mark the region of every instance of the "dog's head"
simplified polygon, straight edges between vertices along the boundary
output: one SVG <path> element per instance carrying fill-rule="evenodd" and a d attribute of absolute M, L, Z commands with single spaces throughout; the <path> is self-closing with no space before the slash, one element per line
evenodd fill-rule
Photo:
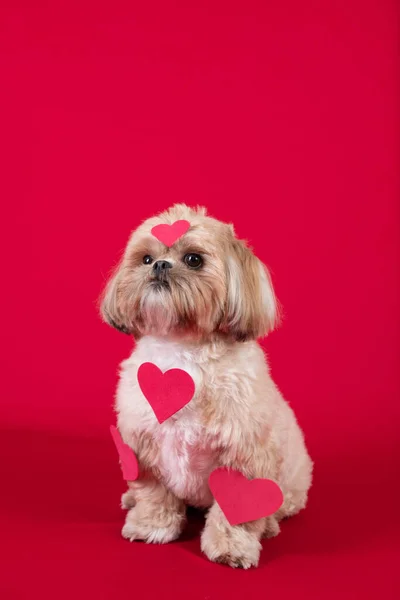
<path fill-rule="evenodd" d="M 131 236 L 121 261 L 106 287 L 101 304 L 101 312 L 105 321 L 120 331 L 140 337 L 144 335 L 197 335 L 205 337 L 215 332 L 221 332 L 237 340 L 253 339 L 267 334 L 274 327 L 277 316 L 276 302 L 270 278 L 266 268 L 243 242 L 235 238 L 233 227 L 208 217 L 204 208 L 193 209 L 181 204 L 174 206 L 165 212 L 144 222 Z M 171 224 L 178 220 L 188 220 L 191 228 L 168 248 L 150 232 L 158 224 Z"/>

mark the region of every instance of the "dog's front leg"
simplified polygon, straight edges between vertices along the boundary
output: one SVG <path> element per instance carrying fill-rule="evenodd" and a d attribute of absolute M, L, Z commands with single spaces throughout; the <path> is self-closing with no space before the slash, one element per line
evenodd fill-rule
<path fill-rule="evenodd" d="M 211 561 L 227 564 L 232 567 L 247 568 L 258 565 L 261 547 L 260 540 L 266 528 L 267 522 L 266 518 L 235 526 L 230 525 L 220 508 L 218 504 L 214 502 L 209 511 L 206 520 L 206 524 L 201 537 L 201 546 L 202 550 Z"/>
<path fill-rule="evenodd" d="M 122 530 L 122 535 L 131 541 L 142 540 L 148 543 L 167 543 L 179 537 L 185 523 L 186 507 L 183 501 L 179 499 L 160 482 L 152 478 L 147 478 L 143 480 L 131 483 L 130 487 L 135 499 L 135 506 L 130 509 L 126 517 L 125 525 Z"/>
<path fill-rule="evenodd" d="M 207 515 L 206 522 L 201 539 L 201 549 L 211 561 L 228 564 L 232 567 L 247 568 L 258 565 L 261 548 L 260 540 L 264 537 L 273 537 L 279 534 L 280 530 L 279 524 L 275 515 L 233 526 L 229 523 L 218 504 L 215 500 Z M 264 477 L 278 480 L 278 474 L 279 456 L 275 447 L 271 441 L 260 441 L 255 437 L 240 448 L 230 447 L 223 452 L 220 458 L 220 465 L 241 471 L 247 478 Z"/>

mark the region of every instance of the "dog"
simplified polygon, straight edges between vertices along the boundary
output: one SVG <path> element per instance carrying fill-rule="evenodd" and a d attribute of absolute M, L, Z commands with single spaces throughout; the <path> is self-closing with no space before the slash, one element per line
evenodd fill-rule
<path fill-rule="evenodd" d="M 123 441 L 135 451 L 142 472 L 138 480 L 131 482 L 121 501 L 122 507 L 128 510 L 122 533 L 124 538 L 152 543 L 167 543 L 178 538 L 184 528 L 187 505 L 207 509 L 205 526 L 201 536 L 201 550 L 212 561 L 246 569 L 258 565 L 262 538 L 276 536 L 280 531 L 280 519 L 294 515 L 306 506 L 308 492 L 311 485 L 313 464 L 305 446 L 304 437 L 293 412 L 271 379 L 265 356 L 256 340 L 273 330 L 278 320 L 278 308 L 269 272 L 244 241 L 236 238 L 233 226 L 210 217 L 204 208 L 177 204 L 161 214 L 146 221 L 131 235 L 121 260 L 106 286 L 101 301 L 101 313 L 105 322 L 122 332 L 134 336 L 137 344 L 130 357 L 122 362 L 116 396 L 117 425 Z M 279 485 L 285 498 L 281 508 L 271 516 L 239 525 L 231 526 L 210 492 L 208 481 L 211 472 L 220 466 L 239 471 L 248 478 L 270 478 Z M 195 383 L 195 395 L 187 405 L 160 425 L 139 386 L 137 378 L 138 367 L 145 362 L 153 362 L 164 372 L 177 367 L 190 374 Z M 168 247 L 152 235 L 152 229 L 159 224 L 172 224 L 178 220 L 187 220 L 190 225 L 188 231 Z"/>

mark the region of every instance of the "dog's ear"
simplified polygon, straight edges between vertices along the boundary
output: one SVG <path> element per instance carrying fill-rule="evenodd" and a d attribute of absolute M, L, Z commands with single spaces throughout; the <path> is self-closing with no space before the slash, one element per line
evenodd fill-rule
<path fill-rule="evenodd" d="M 265 266 L 242 241 L 238 240 L 232 236 L 227 257 L 227 299 L 223 329 L 231 334 L 236 340 L 243 341 L 264 336 L 275 328 L 277 321 L 277 304 L 269 272 Z"/>
<path fill-rule="evenodd" d="M 122 302 L 121 289 L 123 266 L 119 265 L 109 280 L 102 295 L 100 302 L 100 312 L 103 320 L 108 324 L 117 330 L 128 335 L 132 334 L 132 328 L 131 324 L 127 323 L 123 313 L 125 313 Z"/>

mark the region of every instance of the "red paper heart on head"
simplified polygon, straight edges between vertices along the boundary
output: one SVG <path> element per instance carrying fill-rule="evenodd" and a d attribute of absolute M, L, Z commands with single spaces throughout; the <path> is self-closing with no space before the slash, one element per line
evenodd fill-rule
<path fill-rule="evenodd" d="M 284 500 L 282 492 L 279 486 L 271 480 L 267 479 L 258 479 L 248 480 L 243 474 L 238 471 L 224 468 L 218 468 L 212 472 L 209 478 L 209 486 L 214 497 L 228 521 L 232 525 L 236 525 L 259 519 L 273 514 L 280 508 Z"/>
<path fill-rule="evenodd" d="M 191 401 L 195 391 L 195 385 L 191 376 L 185 371 L 177 368 L 168 370 L 164 373 L 153 363 L 148 362 L 140 365 L 137 375 L 138 381 L 142 392 L 151 406 L 159 423 L 161 424 Z"/>
<path fill-rule="evenodd" d="M 139 474 L 139 469 L 138 462 L 136 456 L 134 452 L 128 445 L 124 443 L 118 430 L 115 426 L 110 426 L 110 431 L 119 455 L 122 472 L 124 480 L 129 481 L 134 481 L 138 478 Z"/>
<path fill-rule="evenodd" d="M 165 245 L 169 247 L 173 245 L 179 238 L 187 232 L 190 227 L 190 223 L 185 220 L 179 220 L 170 225 L 168 224 L 162 224 L 154 226 L 151 230 L 151 233 L 160 241 Z"/>

